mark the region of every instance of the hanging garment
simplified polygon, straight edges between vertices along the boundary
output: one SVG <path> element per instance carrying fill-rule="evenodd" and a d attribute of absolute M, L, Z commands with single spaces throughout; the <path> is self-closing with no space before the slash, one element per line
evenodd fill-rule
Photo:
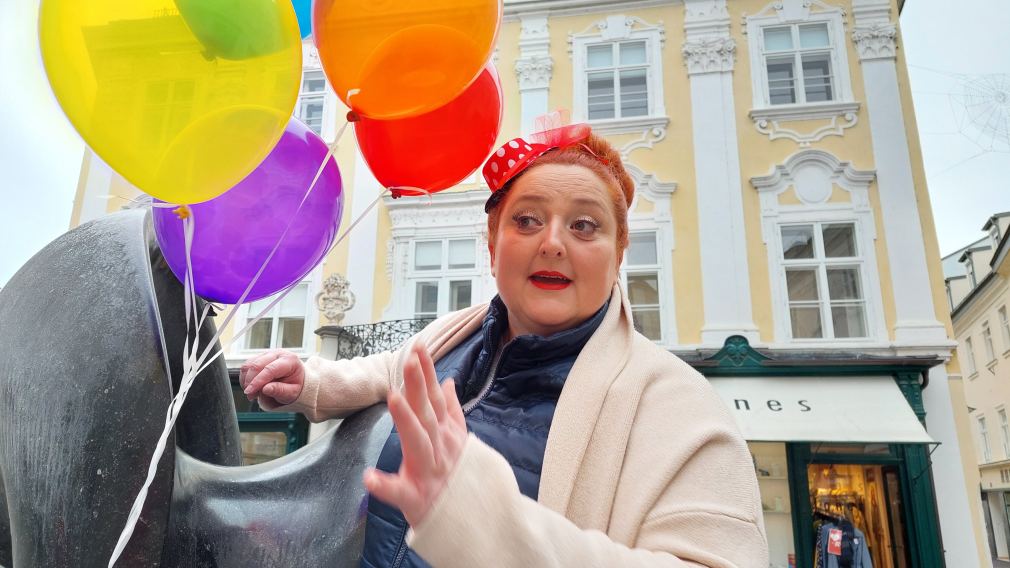
<path fill-rule="evenodd" d="M 817 554 L 815 566 L 819 568 L 873 568 L 872 560 L 864 533 L 853 526 L 850 522 L 844 520 L 839 523 L 825 523 L 820 529 L 818 536 Z M 832 529 L 841 531 L 841 540 L 838 554 L 829 551 L 831 533 Z"/>

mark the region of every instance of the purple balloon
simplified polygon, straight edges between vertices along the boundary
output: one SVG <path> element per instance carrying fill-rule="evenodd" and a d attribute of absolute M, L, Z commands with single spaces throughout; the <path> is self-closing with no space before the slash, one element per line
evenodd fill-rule
<path fill-rule="evenodd" d="M 190 205 L 195 223 L 191 254 L 195 293 L 208 301 L 228 304 L 236 304 L 290 223 L 290 228 L 245 300 L 249 302 L 271 295 L 300 280 L 321 261 L 334 241 L 339 227 L 343 204 L 342 182 L 336 162 L 330 159 L 310 194 L 305 198 L 314 177 L 328 151 L 327 146 L 313 131 L 293 118 L 275 148 L 257 168 L 229 191 L 210 201 Z M 153 214 L 155 232 L 164 255 L 172 271 L 182 282 L 186 269 L 183 223 L 171 209 L 155 208 Z"/>

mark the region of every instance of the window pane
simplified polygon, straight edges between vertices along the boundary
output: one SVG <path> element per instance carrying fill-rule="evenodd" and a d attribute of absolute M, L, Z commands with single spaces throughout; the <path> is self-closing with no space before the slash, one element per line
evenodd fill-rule
<path fill-rule="evenodd" d="M 657 341 L 662 338 L 661 331 L 660 314 L 659 309 L 633 309 L 633 321 L 635 329 L 651 340 Z"/>
<path fill-rule="evenodd" d="M 325 77 L 321 71 L 314 71 L 310 72 L 306 72 L 303 77 L 302 90 L 302 94 L 313 93 L 321 93 L 325 92 Z"/>
<path fill-rule="evenodd" d="M 788 58 L 769 58 L 767 62 L 767 70 L 769 89 L 769 98 L 770 104 L 790 104 L 796 102 L 795 86 L 794 63 L 792 56 Z"/>
<path fill-rule="evenodd" d="M 257 315 L 258 315 L 269 306 L 272 301 L 273 297 L 262 298 L 248 304 L 248 313 L 251 319 Z M 271 315 L 267 313 L 265 317 Z"/>
<path fill-rule="evenodd" d="M 268 317 L 258 320 L 247 333 L 247 347 L 250 349 L 269 349 L 271 346 L 272 330 L 273 320 Z"/>
<path fill-rule="evenodd" d="M 620 44 L 619 50 L 620 52 L 620 65 L 635 65 L 647 63 L 646 44 L 644 41 L 639 41 L 635 42 L 627 42 Z"/>
<path fill-rule="evenodd" d="M 807 102 L 817 102 L 833 100 L 832 83 L 829 54 L 815 54 L 813 55 L 804 55 L 802 59 L 804 82 L 804 90 Z"/>
<path fill-rule="evenodd" d="M 306 313 L 308 294 L 308 285 L 303 283 L 298 285 L 287 294 L 281 301 L 275 309 L 279 309 L 278 315 L 282 317 L 304 317 Z"/>
<path fill-rule="evenodd" d="M 455 269 L 474 268 L 476 259 L 476 243 L 474 239 L 458 239 L 449 241 L 449 269 Z"/>
<path fill-rule="evenodd" d="M 819 294 L 816 269 L 791 269 L 786 271 L 788 297 L 790 301 L 817 301 L 820 299 Z"/>
<path fill-rule="evenodd" d="M 658 276 L 655 272 L 647 274 L 636 274 L 627 276 L 629 300 L 632 306 L 641 305 L 659 305 Z"/>
<path fill-rule="evenodd" d="M 309 100 L 303 100 L 300 104 L 298 118 L 313 130 L 318 136 L 321 132 L 323 121 L 323 102 L 319 99 L 313 99 Z"/>
<path fill-rule="evenodd" d="M 613 65 L 613 48 L 611 44 L 603 45 L 589 46 L 587 52 L 587 68 L 609 67 Z"/>
<path fill-rule="evenodd" d="M 813 226 L 809 225 L 802 226 L 786 226 L 781 228 L 781 232 L 783 247 L 783 254 L 785 259 L 802 259 L 814 257 L 813 233 Z"/>
<path fill-rule="evenodd" d="M 792 49 L 792 35 L 790 27 L 782 27 L 778 28 L 764 28 L 764 37 L 765 51 L 775 51 Z"/>
<path fill-rule="evenodd" d="M 843 305 L 839 306 L 833 305 L 831 309 L 834 334 L 835 338 L 853 338 L 866 337 L 865 319 L 864 308 L 862 305 Z"/>
<path fill-rule="evenodd" d="M 424 241 L 415 243 L 415 249 L 414 268 L 417 270 L 436 270 L 441 269 L 441 265 L 442 241 Z"/>
<path fill-rule="evenodd" d="M 845 300 L 858 300 L 862 299 L 859 282 L 859 274 L 857 268 L 827 268 L 827 276 L 829 291 L 829 296 L 832 301 Z"/>
<path fill-rule="evenodd" d="M 621 117 L 643 116 L 648 114 L 648 97 L 647 74 L 645 69 L 620 71 L 621 101 Z"/>
<path fill-rule="evenodd" d="M 287 453 L 287 435 L 283 432 L 241 432 L 240 439 L 242 454 L 242 465 L 252 465 L 265 462 L 283 456 Z"/>
<path fill-rule="evenodd" d="M 449 310 L 454 311 L 469 307 L 472 305 L 472 283 L 469 279 L 464 281 L 454 281 L 450 282 L 450 300 Z"/>
<path fill-rule="evenodd" d="M 826 24 L 817 24 L 815 25 L 807 25 L 799 27 L 800 45 L 803 48 L 829 47 L 829 38 Z"/>
<path fill-rule="evenodd" d="M 658 263 L 657 256 L 657 249 L 655 233 L 638 233 L 630 235 L 630 241 L 627 256 L 627 263 L 630 266 L 643 265 L 654 265 Z"/>
<path fill-rule="evenodd" d="M 415 309 L 416 317 L 434 316 L 437 312 L 438 296 L 438 282 L 418 282 L 416 286 Z"/>
<path fill-rule="evenodd" d="M 823 226 L 822 232 L 825 256 L 829 258 L 856 257 L 857 254 L 854 225 L 850 224 L 829 224 Z"/>
<path fill-rule="evenodd" d="M 614 74 L 611 72 L 593 73 L 588 74 L 588 115 L 590 120 L 614 118 L 615 114 L 614 85 Z"/>
<path fill-rule="evenodd" d="M 304 328 L 305 321 L 303 317 L 295 318 L 279 318 L 279 328 L 281 335 L 281 348 L 289 349 L 294 348 L 302 348 L 304 345 Z"/>
<path fill-rule="evenodd" d="M 810 307 L 794 307 L 790 308 L 790 312 L 792 328 L 792 334 L 794 338 L 818 338 L 822 337 L 822 331 L 820 309 L 814 305 Z"/>

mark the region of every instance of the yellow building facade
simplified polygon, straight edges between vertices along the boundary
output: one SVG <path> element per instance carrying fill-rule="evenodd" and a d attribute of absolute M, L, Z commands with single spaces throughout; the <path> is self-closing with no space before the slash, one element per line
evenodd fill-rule
<path fill-rule="evenodd" d="M 750 443 L 761 488 L 774 567 L 811 566 L 816 541 L 813 523 L 847 519 L 866 533 L 877 566 L 988 566 L 974 456 L 922 161 L 900 34 L 898 2 L 886 0 L 508 0 L 493 60 L 501 75 L 505 106 L 500 142 L 531 132 L 536 117 L 561 107 L 609 138 L 620 151 L 637 187 L 629 218 L 631 244 L 622 273 L 640 331 L 706 373 L 734 411 Z M 431 198 L 390 199 L 370 173 L 349 132 L 335 141 L 346 110 L 327 86 L 311 42 L 305 42 L 305 77 L 297 115 L 335 146 L 345 186 L 344 228 L 357 221 L 354 231 L 266 319 L 228 348 L 229 367 L 271 347 L 290 348 L 306 356 L 329 350 L 313 331 L 330 322 L 352 327 L 421 320 L 490 299 L 496 291 L 489 269 L 484 204 L 489 192 L 478 174 Z M 118 210 L 137 196 L 137 191 L 89 152 L 83 164 L 72 225 Z M 242 309 L 227 341 L 257 306 Z"/>

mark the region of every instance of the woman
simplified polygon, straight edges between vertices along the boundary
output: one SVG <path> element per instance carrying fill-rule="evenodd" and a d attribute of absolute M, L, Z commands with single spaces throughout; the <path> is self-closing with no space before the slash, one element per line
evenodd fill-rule
<path fill-rule="evenodd" d="M 241 380 L 247 396 L 269 409 L 304 412 L 313 422 L 344 415 L 385 400 L 396 425 L 375 468 L 364 475 L 370 498 L 363 566 L 711 566 L 767 567 L 768 562 L 760 502 L 750 455 L 728 412 L 702 375 L 634 330 L 629 302 L 619 283 L 619 269 L 628 240 L 627 213 L 635 189 L 616 151 L 583 124 L 508 142 L 491 157 L 483 171 L 492 193 L 487 205 L 490 261 L 500 295 L 491 302 L 438 318 L 400 351 L 335 362 L 313 357 L 303 365 L 292 353 L 270 352 L 243 365 Z"/>

